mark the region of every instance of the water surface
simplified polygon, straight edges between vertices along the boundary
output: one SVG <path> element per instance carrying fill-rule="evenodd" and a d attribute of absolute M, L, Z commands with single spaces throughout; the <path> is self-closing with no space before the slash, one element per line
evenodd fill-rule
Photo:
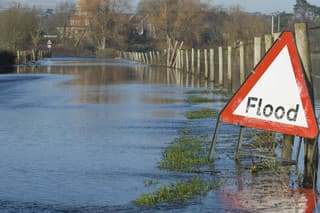
<path fill-rule="evenodd" d="M 299 177 L 287 175 L 282 183 L 268 174 L 252 175 L 246 168 L 251 165 L 251 158 L 243 159 L 240 166 L 233 159 L 239 128 L 232 125 L 223 125 L 219 134 L 219 142 L 216 149 L 217 159 L 212 165 L 213 174 L 199 174 L 204 178 L 216 178 L 223 183 L 223 190 L 213 190 L 205 197 L 196 197 L 186 205 L 162 205 L 146 209 L 135 206 L 130 202 L 139 197 L 140 193 L 154 192 L 160 185 L 145 187 L 145 181 L 154 180 L 160 183 L 170 183 L 190 177 L 190 174 L 175 173 L 160 170 L 158 166 L 163 150 L 185 129 L 191 129 L 194 134 L 212 135 L 217 119 L 186 120 L 185 113 L 190 110 L 208 107 L 219 111 L 225 104 L 226 97 L 220 93 L 206 94 L 218 101 L 211 103 L 190 105 L 183 101 L 189 96 L 185 92 L 209 88 L 214 89 L 213 85 L 191 75 L 183 75 L 179 72 L 159 68 L 155 68 L 120 59 L 74 58 L 61 57 L 42 60 L 35 66 L 18 66 L 15 74 L 0 75 L 0 116 L 3 120 L 0 124 L 0 211 L 15 212 L 111 212 L 115 211 L 132 212 L 150 211 L 191 212 L 247 212 L 238 204 L 254 202 L 252 208 L 264 208 L 261 203 L 266 205 L 266 209 L 277 211 L 282 210 L 291 211 L 299 209 L 299 205 L 304 205 L 303 196 L 299 196 L 300 202 L 292 202 L 291 196 L 287 197 L 277 191 L 283 187 L 287 190 L 293 179 Z M 316 101 L 318 111 L 320 101 Z M 270 192 L 264 189 L 276 189 Z M 282 203 L 275 205 L 280 199 Z"/>
<path fill-rule="evenodd" d="M 143 192 L 150 190 L 144 186 L 144 182 L 149 179 L 162 177 L 169 182 L 174 176 L 158 169 L 158 165 L 162 151 L 178 134 L 179 129 L 183 128 L 186 121 L 183 113 L 185 109 L 183 89 L 172 84 L 175 80 L 170 73 L 166 76 L 157 70 L 150 70 L 145 66 L 126 61 L 88 58 L 52 58 L 41 62 L 39 67 L 18 67 L 17 74 L 0 75 L 0 116 L 3 122 L 0 123 L 0 183 L 0 208 L 6 209 L 17 208 L 28 209 L 30 205 L 36 205 L 38 209 L 59 209 L 86 208 L 93 206 L 104 208 L 132 208 L 131 201 L 135 199 Z"/>

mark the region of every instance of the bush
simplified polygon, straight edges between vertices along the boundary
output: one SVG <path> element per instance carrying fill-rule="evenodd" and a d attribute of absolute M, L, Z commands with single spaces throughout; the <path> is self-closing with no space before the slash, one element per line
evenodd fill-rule
<path fill-rule="evenodd" d="M 109 48 L 107 48 L 102 50 L 98 50 L 96 51 L 96 55 L 97 57 L 101 57 L 112 58 L 117 57 L 117 51 L 115 49 Z"/>

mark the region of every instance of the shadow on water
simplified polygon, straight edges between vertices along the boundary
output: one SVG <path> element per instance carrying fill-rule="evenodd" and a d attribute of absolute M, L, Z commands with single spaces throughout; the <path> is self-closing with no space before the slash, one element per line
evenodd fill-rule
<path fill-rule="evenodd" d="M 0 74 L 7 74 L 14 73 L 16 71 L 16 67 L 12 66 L 0 66 Z"/>
<path fill-rule="evenodd" d="M 190 120 L 185 119 L 184 114 L 189 110 L 209 107 L 219 111 L 224 105 L 227 97 L 214 85 L 205 79 L 197 78 L 192 75 L 158 67 L 150 67 L 120 59 L 72 58 L 53 58 L 42 61 L 35 66 L 17 66 L 16 75 L 4 75 L 0 77 L 0 84 L 8 90 L 0 90 L 0 115 L 3 120 L 10 121 L 6 124 L 0 124 L 0 154 L 1 158 L 0 167 L 0 210 L 8 211 L 23 210 L 31 212 L 36 211 L 53 212 L 57 211 L 92 212 L 124 211 L 135 212 L 145 211 L 196 212 L 214 212 L 291 211 L 303 209 L 310 193 L 299 188 L 303 175 L 303 167 L 286 166 L 252 172 L 253 163 L 257 163 L 257 158 L 243 157 L 239 165 L 234 160 L 234 151 L 239 131 L 237 127 L 225 124 L 220 133 L 216 151 L 217 157 L 210 167 L 211 171 L 218 171 L 212 175 L 222 182 L 221 190 L 213 190 L 205 197 L 196 198 L 185 206 L 162 205 L 145 209 L 132 205 L 131 201 L 135 199 L 142 193 L 152 192 L 156 187 L 145 187 L 145 180 L 154 179 L 161 183 L 172 183 L 178 178 L 187 178 L 189 174 L 177 174 L 159 170 L 158 165 L 163 150 L 179 135 L 179 131 L 190 127 L 195 134 L 204 135 L 212 135 L 216 119 Z M 189 92 L 215 99 L 214 103 L 186 104 L 184 100 L 188 97 Z M 248 147 L 254 141 L 247 131 L 248 137 L 246 141 Z M 275 153 L 281 156 L 281 142 L 276 147 Z M 203 177 L 207 177 L 211 174 L 199 174 Z"/>

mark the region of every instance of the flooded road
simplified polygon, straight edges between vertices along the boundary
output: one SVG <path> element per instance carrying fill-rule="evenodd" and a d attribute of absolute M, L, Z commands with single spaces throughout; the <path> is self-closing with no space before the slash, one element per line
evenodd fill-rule
<path fill-rule="evenodd" d="M 170 85 L 170 79 L 161 79 L 162 75 L 156 71 L 149 72 L 146 67 L 115 60 L 111 61 L 92 59 L 57 58 L 43 61 L 39 67 L 20 67 L 19 74 L 0 75 L 0 116 L 2 120 L 0 127 L 0 157 L 0 209 L 31 208 L 38 210 L 55 208 L 60 209 L 98 207 L 109 209 L 126 208 L 145 190 L 144 182 L 149 179 L 161 176 L 169 180 L 173 177 L 158 169 L 158 164 L 163 148 L 177 136 L 177 130 L 184 127 L 185 119 L 183 113 L 185 109 L 183 89 Z"/>
<path fill-rule="evenodd" d="M 191 128 L 195 133 L 212 135 L 215 125 L 215 119 L 187 120 L 184 115 L 188 110 L 209 107 L 219 111 L 224 105 L 224 101 L 191 105 L 185 102 L 188 92 L 205 88 L 213 89 L 212 85 L 189 76 L 181 76 L 177 73 L 149 67 L 123 60 L 115 60 L 88 58 L 52 58 L 40 62 L 36 67 L 18 67 L 16 73 L 0 75 L 0 116 L 3 120 L 0 124 L 0 212 L 139 212 L 143 211 L 198 212 L 250 212 L 251 209 L 241 208 L 243 195 L 255 201 L 253 185 L 262 179 L 247 172 L 233 160 L 235 142 L 239 131 L 237 127 L 226 125 L 221 131 L 217 151 L 219 155 L 211 169 L 218 172 L 213 176 L 220 179 L 223 185 L 221 191 L 212 191 L 205 197 L 198 197 L 192 200 L 186 205 L 163 205 L 144 209 L 131 203 L 143 193 L 152 192 L 159 186 L 146 187 L 146 181 L 155 180 L 160 183 L 170 183 L 179 178 L 187 178 L 191 174 L 169 172 L 159 169 L 159 163 L 164 149 L 186 128 Z M 284 200 L 282 206 L 285 211 L 291 205 L 295 207 L 305 202 L 298 199 L 279 197 Z M 260 201 L 250 208 L 256 210 L 259 205 L 266 209 L 279 210 L 273 204 L 262 206 L 261 194 L 257 193 Z M 284 182 L 291 184 L 289 176 L 286 180 L 274 183 L 273 187 L 282 186 Z M 216 93 L 208 96 L 224 99 L 224 95 Z M 209 174 L 199 174 L 206 178 Z M 252 162 L 247 159 L 243 163 Z"/>
<path fill-rule="evenodd" d="M 16 73 L 0 75 L 0 115 L 3 121 L 0 125 L 0 157 L 0 211 L 20 211 L 24 212 L 53 211 L 80 211 L 87 212 L 130 211 L 139 212 L 145 209 L 133 205 L 132 201 L 136 199 L 143 193 L 154 191 L 159 186 L 145 187 L 145 181 L 154 180 L 160 183 L 171 183 L 180 178 L 188 178 L 189 174 L 173 173 L 159 169 L 159 163 L 164 149 L 178 136 L 181 130 L 194 125 L 211 133 L 214 127 L 211 119 L 203 123 L 198 121 L 192 122 L 185 119 L 185 112 L 193 107 L 186 103 L 186 92 L 202 86 L 199 79 L 182 77 L 172 71 L 153 68 L 127 61 L 90 58 L 54 58 L 41 61 L 35 66 L 18 66 Z M 165 210 L 195 212 L 202 208 L 201 199 L 196 199 L 190 205 L 174 206 L 173 205 L 151 208 L 152 212 Z M 216 201 L 215 208 L 224 207 Z M 217 107 L 221 108 L 222 104 L 217 102 Z"/>

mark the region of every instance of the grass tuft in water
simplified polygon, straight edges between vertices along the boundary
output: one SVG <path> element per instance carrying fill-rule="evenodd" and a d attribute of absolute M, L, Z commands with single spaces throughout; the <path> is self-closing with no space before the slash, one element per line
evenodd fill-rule
<path fill-rule="evenodd" d="M 181 172 L 198 172 L 200 168 L 209 164 L 208 154 L 210 141 L 210 137 L 199 137 L 191 135 L 191 129 L 185 129 L 181 132 L 181 136 L 177 139 L 168 147 L 164 150 L 160 164 L 160 169 L 166 169 L 170 171 Z M 202 178 L 194 177 L 187 181 L 181 181 L 179 180 L 175 183 L 167 185 L 163 184 L 157 191 L 151 193 L 143 194 L 138 198 L 132 202 L 137 205 L 142 206 L 150 206 L 161 203 L 178 204 L 186 204 L 188 201 L 196 196 L 204 196 L 211 190 L 219 188 L 220 184 L 218 181 L 206 181 Z M 145 181 L 145 186 L 152 186 L 158 183 L 152 180 Z"/>
<path fill-rule="evenodd" d="M 207 90 L 191 90 L 184 93 L 187 94 L 191 94 L 189 95 L 198 94 L 209 94 L 214 92 Z"/>
<path fill-rule="evenodd" d="M 203 109 L 187 112 L 186 117 L 189 119 L 196 119 L 211 118 L 218 117 L 219 113 L 218 112 L 211 109 L 206 108 L 204 109 Z"/>
<path fill-rule="evenodd" d="M 184 134 L 177 139 L 168 147 L 166 149 L 163 153 L 162 159 L 160 163 L 160 169 L 166 169 L 171 171 L 184 172 L 192 172 L 196 171 L 200 167 L 206 165 L 210 162 L 208 159 L 208 145 L 210 142 L 210 138 L 202 138 Z"/>
<path fill-rule="evenodd" d="M 203 103 L 207 103 L 214 102 L 214 100 L 206 97 L 203 97 L 195 95 L 192 95 L 188 97 L 185 101 L 190 104 Z"/>
<path fill-rule="evenodd" d="M 157 182 L 159 181 L 152 179 L 147 180 L 145 182 L 145 186 L 153 186 L 159 183 Z"/>
<path fill-rule="evenodd" d="M 133 201 L 134 204 L 142 206 L 149 206 L 164 202 L 171 203 L 181 204 L 185 204 L 187 201 L 195 196 L 205 196 L 209 191 L 219 187 L 219 183 L 211 184 L 195 177 L 190 180 L 183 182 L 184 181 L 179 181 L 173 184 L 167 185 L 163 184 L 160 189 L 155 192 L 146 194 L 142 194 L 139 198 Z"/>
<path fill-rule="evenodd" d="M 251 142 L 245 145 L 245 146 L 251 149 L 255 149 L 261 151 L 259 152 L 273 153 L 274 156 L 275 154 L 275 149 L 277 145 L 279 142 L 279 140 L 277 140 L 274 133 L 273 132 L 258 130 L 252 130 L 245 136 L 247 141 L 249 141 Z"/>

